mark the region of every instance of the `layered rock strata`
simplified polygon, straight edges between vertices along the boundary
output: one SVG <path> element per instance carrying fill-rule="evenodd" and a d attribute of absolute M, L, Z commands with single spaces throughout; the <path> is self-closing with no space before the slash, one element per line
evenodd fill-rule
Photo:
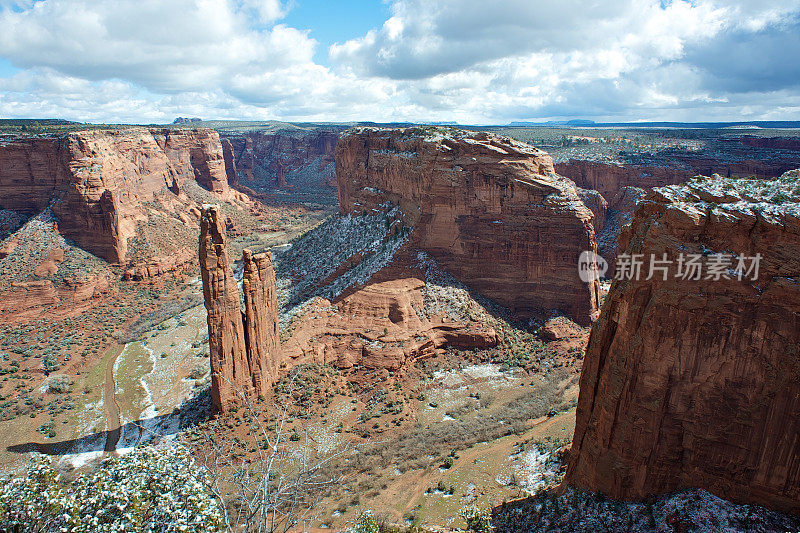
<path fill-rule="evenodd" d="M 246 249 L 244 253 L 244 313 L 242 309 L 239 288 L 232 269 L 227 251 L 225 221 L 219 207 L 205 205 L 202 212 L 199 254 L 205 306 L 208 312 L 208 326 L 212 379 L 212 403 L 216 412 L 225 412 L 242 405 L 246 399 L 266 394 L 276 376 L 279 359 L 278 318 L 275 280 L 270 253 L 254 254 Z"/>
<path fill-rule="evenodd" d="M 323 203 L 332 203 L 336 200 L 334 166 L 334 151 L 341 128 L 333 128 L 304 131 L 289 130 L 285 131 L 260 132 L 256 131 L 237 134 L 229 134 L 222 140 L 226 153 L 226 161 L 231 160 L 235 169 L 228 177 L 229 182 L 243 189 L 266 195 L 270 199 L 279 199 L 287 201 L 311 201 Z M 226 144 L 230 144 L 229 152 Z"/>
<path fill-rule="evenodd" d="M 431 254 L 447 269 L 474 289 L 525 317 L 558 309 L 585 325 L 596 315 L 598 290 L 596 283 L 582 283 L 576 266 L 582 250 L 596 250 L 592 212 L 581 202 L 574 183 L 555 174 L 551 158 L 545 153 L 526 144 L 489 134 L 425 128 L 394 129 L 360 128 L 342 134 L 336 149 L 336 170 L 341 213 L 366 213 L 387 201 L 399 205 L 414 230 L 415 245 Z"/>
<path fill-rule="evenodd" d="M 372 368 L 399 369 L 409 362 L 443 353 L 445 348 L 476 349 L 496 346 L 498 339 L 495 330 L 481 325 L 450 320 L 444 315 L 426 316 L 422 311 L 425 307 L 423 300 L 424 282 L 418 278 L 408 276 L 402 278 L 373 282 L 345 297 L 333 305 L 327 300 L 319 298 L 314 301 L 284 348 L 287 363 L 293 365 L 304 363 L 330 364 L 339 368 L 350 368 L 357 365 Z"/>
<path fill-rule="evenodd" d="M 222 147 L 217 133 L 209 129 L 183 130 L 131 128 L 120 130 L 73 131 L 64 137 L 21 139 L 0 145 L 0 208 L 32 215 L 52 204 L 52 212 L 59 220 L 59 231 L 86 250 L 113 263 L 125 263 L 127 259 L 128 240 L 135 235 L 137 222 L 147 218 L 143 203 L 153 199 L 155 194 L 166 189 L 178 195 L 182 183 L 192 179 L 221 199 L 229 194 Z"/>
<path fill-rule="evenodd" d="M 560 174 L 574 181 L 578 187 L 598 191 L 609 203 L 625 187 L 637 187 L 645 189 L 685 183 L 695 176 L 696 172 L 690 169 L 681 169 L 665 167 L 640 166 L 611 164 L 594 161 L 573 160 L 566 162 L 555 164 L 555 170 Z"/>
<path fill-rule="evenodd" d="M 270 252 L 254 254 L 249 250 L 243 250 L 244 270 L 242 284 L 245 308 L 244 329 L 248 363 L 257 394 L 264 394 L 277 376 L 279 365 L 280 348 L 278 326 L 279 313 L 276 289 L 276 280 Z"/>
<path fill-rule="evenodd" d="M 708 178 L 654 191 L 636 207 L 631 226 L 622 232 L 620 245 L 627 253 L 670 260 L 671 268 L 666 276 L 659 270 L 649 280 L 646 267 L 638 278 L 615 280 L 590 337 L 581 378 L 576 428 L 565 483 L 620 499 L 639 499 L 689 488 L 702 488 L 737 503 L 754 503 L 785 512 L 800 513 L 800 172 L 773 181 Z M 686 262 L 692 253 L 699 257 L 700 279 L 677 277 L 681 255 Z M 752 266 L 759 256 L 757 276 Z"/>

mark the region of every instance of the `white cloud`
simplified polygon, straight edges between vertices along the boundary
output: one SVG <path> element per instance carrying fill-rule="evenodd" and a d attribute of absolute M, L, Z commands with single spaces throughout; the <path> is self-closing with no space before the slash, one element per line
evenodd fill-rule
<path fill-rule="evenodd" d="M 758 2 L 723 0 L 670 1 L 646 0 L 532 2 L 527 0 L 393 0 L 390 18 L 380 27 L 328 49 L 333 68 L 314 63 L 317 43 L 306 28 L 293 28 L 282 22 L 292 3 L 278 0 L 16 0 L 0 0 L 0 55 L 22 71 L 0 81 L 0 116 L 58 116 L 89 121 L 167 122 L 179 114 L 213 118 L 273 118 L 291 120 L 389 120 L 486 122 L 578 116 L 607 119 L 716 119 L 763 116 L 799 119 L 800 71 L 800 0 L 762 0 Z"/>
<path fill-rule="evenodd" d="M 0 55 L 9 59 L 19 68 L 48 67 L 67 75 L 93 80 L 119 78 L 138 84 L 148 89 L 165 92 L 219 88 L 232 73 L 247 70 L 263 71 L 311 61 L 315 43 L 305 32 L 281 25 L 261 30 L 252 27 L 252 13 L 267 19 L 280 15 L 278 2 L 264 0 L 240 4 L 227 0 L 120 0 L 113 2 L 98 0 L 46 0 L 20 12 L 6 10 L 0 13 Z"/>

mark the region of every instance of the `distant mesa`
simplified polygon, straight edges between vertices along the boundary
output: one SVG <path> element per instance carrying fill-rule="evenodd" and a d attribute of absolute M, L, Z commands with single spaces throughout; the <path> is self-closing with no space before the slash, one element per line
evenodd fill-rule
<path fill-rule="evenodd" d="M 177 117 L 173 122 L 173 124 L 185 124 L 202 122 L 202 118 L 193 118 Z"/>

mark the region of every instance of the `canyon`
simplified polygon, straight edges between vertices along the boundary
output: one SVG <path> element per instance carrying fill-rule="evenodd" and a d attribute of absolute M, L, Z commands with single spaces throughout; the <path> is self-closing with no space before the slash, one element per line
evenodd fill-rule
<path fill-rule="evenodd" d="M 50 421 L 66 447 L 115 429 L 101 413 L 119 401 L 113 452 L 135 444 L 148 423 L 174 428 L 190 439 L 222 435 L 248 439 L 241 407 L 257 401 L 257 417 L 269 426 L 286 406 L 293 450 L 333 450 L 351 440 L 359 446 L 359 460 L 340 465 L 352 478 L 325 515 L 331 528 L 353 521 L 365 505 L 389 509 L 397 522 L 412 512 L 453 513 L 452 502 L 498 502 L 550 486 L 529 508 L 519 501 L 508 504 L 536 524 L 557 498 L 554 515 L 572 516 L 574 500 L 596 509 L 639 508 L 634 519 L 645 524 L 647 506 L 688 498 L 702 508 L 711 496 L 800 515 L 800 366 L 800 262 L 800 173 L 762 180 L 764 173 L 792 163 L 796 139 L 731 135 L 711 144 L 728 147 L 729 155 L 716 161 L 706 149 L 584 158 L 569 142 L 556 157 L 523 142 L 475 128 L 265 124 L 255 127 L 233 124 L 210 128 L 136 127 L 0 138 L 0 265 L 0 358 L 3 429 L 15 439 L 2 458 L 50 448 Z M 645 262 L 640 279 L 623 278 L 630 253 L 672 260 L 694 253 L 707 270 L 721 254 L 731 254 L 731 265 L 714 279 L 649 276 Z M 607 258 L 613 283 L 580 280 L 576 262 L 587 249 Z M 69 376 L 73 389 L 60 397 L 45 386 L 52 371 Z M 759 277 L 740 271 L 738 259 L 760 256 Z M 73 410 L 91 419 L 67 439 Z M 234 457 L 250 462 L 260 449 L 243 446 Z M 665 512 L 664 522 L 684 527 L 683 517 Z M 707 164 L 724 175 L 694 177 Z M 452 500 L 439 483 L 455 486 Z"/>
<path fill-rule="evenodd" d="M 581 376 L 576 428 L 564 484 L 618 499 L 637 499 L 698 487 L 733 502 L 758 504 L 785 512 L 800 513 L 800 367 L 797 360 L 800 343 L 800 195 L 797 170 L 772 181 L 727 179 L 719 176 L 694 180 L 685 185 L 656 189 L 637 205 L 631 223 L 622 231 L 620 246 L 626 253 L 671 260 L 673 269 L 668 274 L 615 279 L 599 318 L 592 329 Z M 680 277 L 676 270 L 680 254 L 696 254 L 705 270 L 701 276 Z M 712 263 L 726 257 L 730 265 L 714 274 Z M 759 271 L 753 271 L 753 261 L 740 263 L 744 257 L 760 257 Z"/>
<path fill-rule="evenodd" d="M 371 128 L 359 128 L 342 134 L 336 148 L 336 170 L 341 213 L 366 213 L 386 202 L 397 204 L 412 228 L 414 245 L 429 253 L 449 271 L 472 288 L 523 317 L 546 316 L 554 309 L 562 311 L 581 324 L 587 325 L 597 314 L 598 292 L 596 282 L 582 283 L 575 266 L 582 250 L 596 251 L 592 212 L 583 204 L 573 183 L 555 174 L 552 161 L 546 153 L 519 142 L 489 134 L 419 128 L 386 130 Z"/>
<path fill-rule="evenodd" d="M 555 164 L 555 169 L 558 173 L 574 181 L 578 187 L 598 191 L 609 203 L 625 187 L 635 187 L 647 189 L 669 185 L 685 183 L 697 174 L 690 170 L 676 169 L 661 167 L 642 167 L 590 161 L 571 160 L 568 162 Z"/>
<path fill-rule="evenodd" d="M 339 134 L 345 128 L 332 126 L 307 130 L 298 128 L 271 131 L 225 132 L 222 138 L 227 160 L 234 162 L 226 168 L 233 168 L 228 177 L 229 182 L 249 191 L 254 191 L 254 195 L 271 201 L 288 202 L 313 202 L 327 204 L 335 203 L 336 193 L 336 178 L 334 172 L 334 153 Z"/>
<path fill-rule="evenodd" d="M 50 313 L 75 315 L 103 299 L 105 294 L 117 290 L 118 280 L 159 285 L 197 273 L 197 248 L 191 244 L 199 230 L 200 206 L 204 201 L 216 201 L 225 206 L 225 221 L 230 233 L 271 230 L 276 217 L 245 193 L 230 188 L 227 177 L 234 173 L 232 161 L 216 131 L 205 128 L 183 129 L 133 127 L 120 129 L 76 131 L 60 135 L 16 136 L 0 143 L 0 220 L 6 237 L 0 249 L 4 279 L 0 286 L 3 295 L 0 313 L 8 321 Z"/>

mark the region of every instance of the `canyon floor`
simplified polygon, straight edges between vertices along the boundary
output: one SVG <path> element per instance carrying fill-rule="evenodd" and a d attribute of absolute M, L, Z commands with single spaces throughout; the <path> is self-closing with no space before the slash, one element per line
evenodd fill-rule
<path fill-rule="evenodd" d="M 307 326 L 319 312 L 318 299 L 328 297 L 334 306 L 385 279 L 422 279 L 422 286 L 413 285 L 430 312 L 495 328 L 500 334 L 500 344 L 488 349 L 440 349 L 431 357 L 394 371 L 356 365 L 341 371 L 328 364 L 302 363 L 288 374 L 299 390 L 293 392 L 286 426 L 302 436 L 295 445 L 322 456 L 344 448 L 349 451 L 335 462 L 344 479 L 324 500 L 318 525 L 343 528 L 367 508 L 391 522 L 459 525 L 458 510 L 466 504 L 493 505 L 524 495 L 558 479 L 557 464 L 551 452 L 569 442 L 572 436 L 580 359 L 588 330 L 583 327 L 548 345 L 529 332 L 527 324 L 515 324 L 503 310 L 477 297 L 402 239 L 382 244 L 392 214 L 330 218 L 300 240 L 295 237 L 327 212 L 295 213 L 296 227 L 237 237 L 234 247 L 257 244 L 274 249 L 282 306 L 282 337 L 284 345 L 308 343 Z M 79 317 L 41 318 L 4 325 L 2 350 L 10 356 L 3 363 L 3 418 L 0 429 L 5 438 L 0 463 L 5 474 L 18 470 L 33 450 L 55 455 L 64 468 L 81 468 L 111 452 L 123 453 L 140 442 L 175 438 L 200 447 L 209 434 L 241 443 L 240 458 L 255 457 L 245 410 L 219 419 L 210 418 L 208 340 L 199 279 L 189 273 L 159 287 L 124 283 L 88 307 Z M 277 392 L 257 406 L 265 421 L 278 414 L 283 392 Z M 42 371 L 42 357 L 56 353 L 49 376 Z M 355 334 L 368 336 L 370 323 L 355 323 Z M 291 279 L 298 271 L 308 272 L 299 285 Z M 348 260 L 355 254 L 366 257 L 354 266 Z M 60 387 L 58 376 L 68 376 Z"/>

